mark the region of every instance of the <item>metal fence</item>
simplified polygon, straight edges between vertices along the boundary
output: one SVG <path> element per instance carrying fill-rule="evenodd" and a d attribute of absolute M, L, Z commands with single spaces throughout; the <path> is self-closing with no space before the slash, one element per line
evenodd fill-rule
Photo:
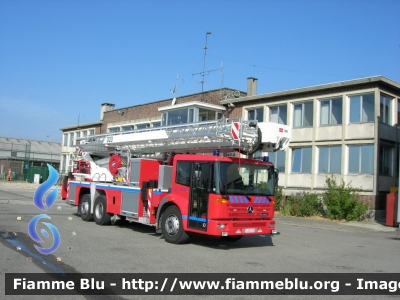
<path fill-rule="evenodd" d="M 9 169 L 11 169 L 11 180 L 25 180 L 26 175 L 29 169 L 35 167 L 46 167 L 48 163 L 53 166 L 58 171 L 61 156 L 60 153 L 55 153 L 47 152 L 49 153 L 31 151 L 31 143 L 0 143 L 0 180 L 6 180 Z"/>

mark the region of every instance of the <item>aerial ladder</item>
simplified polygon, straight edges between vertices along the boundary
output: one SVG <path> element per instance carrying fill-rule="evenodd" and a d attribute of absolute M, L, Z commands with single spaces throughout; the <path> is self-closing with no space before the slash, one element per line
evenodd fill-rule
<path fill-rule="evenodd" d="M 149 158 L 163 160 L 166 165 L 170 156 L 176 153 L 203 153 L 211 153 L 216 150 L 222 153 L 238 152 L 251 158 L 257 151 L 268 152 L 273 152 L 281 150 L 286 150 L 290 142 L 291 132 L 290 126 L 271 122 L 259 122 L 255 120 L 244 120 L 240 118 L 224 118 L 219 120 L 208 121 L 136 130 L 102 134 L 84 137 L 76 138 L 75 142 L 76 152 L 76 158 L 73 165 L 73 176 L 83 176 L 87 181 L 112 182 L 118 181 L 129 185 L 130 174 L 128 166 L 131 158 Z"/>

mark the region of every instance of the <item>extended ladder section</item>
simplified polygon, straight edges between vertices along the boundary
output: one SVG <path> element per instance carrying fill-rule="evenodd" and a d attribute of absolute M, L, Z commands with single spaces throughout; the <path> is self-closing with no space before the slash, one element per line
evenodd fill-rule
<path fill-rule="evenodd" d="M 270 152 L 287 149 L 290 139 L 291 130 L 289 126 L 268 122 L 245 121 L 240 118 L 231 118 L 218 120 L 138 130 L 111 133 L 80 138 L 76 139 L 77 157 L 74 161 L 73 174 L 90 181 L 119 182 L 130 186 L 131 178 L 130 163 L 133 157 L 146 157 L 167 160 L 167 153 L 206 153 L 215 151 L 226 152 L 238 151 L 243 154 L 250 155 L 258 151 Z"/>
<path fill-rule="evenodd" d="M 113 153 L 119 151 L 129 150 L 132 155 L 154 154 L 159 153 L 173 152 L 196 153 L 205 153 L 220 149 L 220 152 L 227 152 L 238 151 L 244 154 L 252 154 L 259 150 L 266 151 L 271 151 L 286 150 L 290 140 L 291 130 L 289 126 L 268 122 L 246 121 L 239 118 L 220 119 L 219 120 L 177 125 L 137 130 L 111 133 L 104 134 L 80 138 L 76 139 L 76 146 L 83 150 L 82 151 L 97 155 Z"/>

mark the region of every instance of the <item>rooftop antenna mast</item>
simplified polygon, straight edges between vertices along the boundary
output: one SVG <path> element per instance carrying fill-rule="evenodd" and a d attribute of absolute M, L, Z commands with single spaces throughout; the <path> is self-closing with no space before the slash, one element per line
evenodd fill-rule
<path fill-rule="evenodd" d="M 173 89 L 169 91 L 171 91 L 171 92 L 174 96 L 174 97 L 172 101 L 172 105 L 174 105 L 176 101 L 176 99 L 178 95 L 179 79 L 178 74 L 177 73 L 176 83 Z M 182 81 L 183 82 L 187 79 L 185 78 L 180 80 Z"/>
<path fill-rule="evenodd" d="M 202 93 L 204 90 L 204 79 L 205 73 L 206 59 L 207 47 L 208 35 L 212 33 L 210 32 L 206 32 L 206 42 L 204 48 L 204 59 L 202 75 Z"/>
<path fill-rule="evenodd" d="M 205 84 L 204 76 L 209 74 L 212 71 L 221 70 L 219 69 L 212 70 L 206 71 L 205 72 L 206 62 L 207 46 L 208 39 L 208 35 L 212 34 L 212 32 L 206 32 L 206 42 L 204 48 L 204 58 L 203 67 L 203 71 L 198 73 L 193 73 L 192 76 L 200 74 L 202 77 L 202 82 L 201 80 L 202 88 L 202 100 L 204 100 L 204 82 Z"/>

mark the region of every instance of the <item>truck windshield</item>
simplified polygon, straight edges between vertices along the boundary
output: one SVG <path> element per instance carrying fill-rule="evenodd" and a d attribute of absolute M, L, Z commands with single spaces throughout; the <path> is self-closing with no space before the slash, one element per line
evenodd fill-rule
<path fill-rule="evenodd" d="M 220 183 L 221 193 L 228 194 L 258 195 L 262 196 L 265 195 L 274 195 L 274 171 L 273 167 L 263 165 L 259 165 L 244 163 L 240 163 L 240 168 L 238 163 L 220 162 Z"/>

